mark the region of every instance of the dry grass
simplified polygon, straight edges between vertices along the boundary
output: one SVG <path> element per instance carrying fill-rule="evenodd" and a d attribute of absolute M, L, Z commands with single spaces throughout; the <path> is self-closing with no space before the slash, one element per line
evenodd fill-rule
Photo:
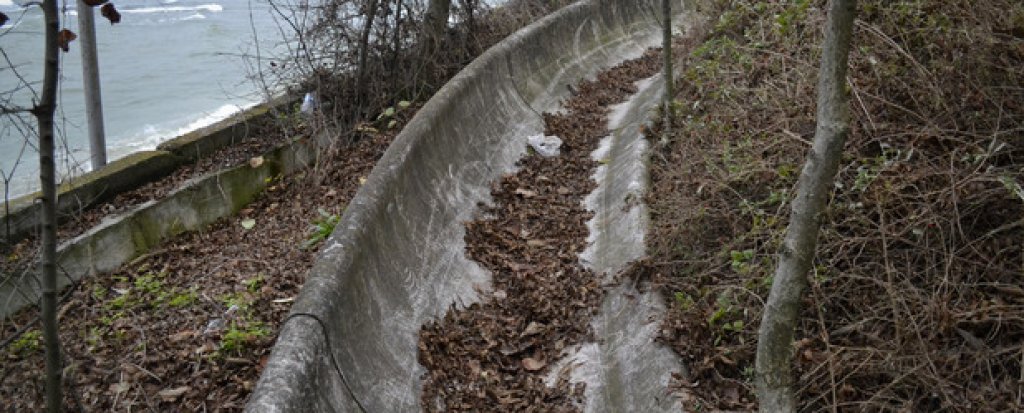
<path fill-rule="evenodd" d="M 860 1 L 850 72 L 855 124 L 826 216 L 796 344 L 801 402 L 805 411 L 1018 411 L 1024 408 L 1024 289 L 1021 284 L 1024 261 L 1024 55 L 1024 5 L 1010 0 L 949 1 L 945 0 L 885 1 Z M 815 87 L 825 1 L 718 1 L 704 42 L 685 59 L 673 142 L 655 158 L 651 202 L 656 229 L 651 244 L 652 257 L 643 267 L 674 303 L 664 339 L 685 357 L 691 369 L 683 384 L 694 391 L 688 407 L 755 408 L 751 382 L 756 333 L 787 220 L 795 181 L 814 131 Z"/>

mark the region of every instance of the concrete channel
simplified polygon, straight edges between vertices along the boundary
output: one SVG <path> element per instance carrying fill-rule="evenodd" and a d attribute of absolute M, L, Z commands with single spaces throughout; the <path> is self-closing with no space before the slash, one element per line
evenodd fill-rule
<path fill-rule="evenodd" d="M 489 202 L 490 185 L 512 170 L 526 151 L 526 138 L 544 133 L 541 113 L 559 110 L 559 102 L 569 95 L 569 86 L 660 44 L 660 0 L 586 0 L 564 9 L 520 31 L 483 54 L 440 90 L 405 127 L 345 210 L 340 224 L 322 249 L 314 268 L 282 327 L 275 348 L 247 406 L 247 412 L 419 412 L 422 368 L 417 361 L 417 334 L 424 322 L 443 315 L 452 305 L 459 307 L 484 299 L 490 289 L 490 274 L 465 256 L 464 225 L 479 212 L 477 204 Z M 684 368 L 676 356 L 653 341 L 664 306 L 655 294 L 639 294 L 629 285 L 614 287 L 593 323 L 598 339 L 574 349 L 555 368 L 572 368 L 572 380 L 587 383 L 586 402 L 581 408 L 586 412 L 679 411 L 669 385 L 670 375 Z M 641 82 L 638 95 L 614 110 L 610 125 L 613 132 L 595 156 L 609 161 L 594 175 L 600 186 L 586 201 L 596 216 L 590 224 L 592 243 L 580 260 L 609 279 L 632 260 L 642 257 L 646 210 L 633 200 L 641 199 L 646 183 L 646 147 L 639 130 L 657 101 L 664 82 L 656 78 Z M 687 31 L 697 18 L 687 0 L 672 0 L 679 31 Z"/>

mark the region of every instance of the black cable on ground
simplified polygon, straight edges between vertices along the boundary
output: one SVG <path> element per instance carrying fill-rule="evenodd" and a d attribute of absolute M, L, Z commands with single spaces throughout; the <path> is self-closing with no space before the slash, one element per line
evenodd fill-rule
<path fill-rule="evenodd" d="M 302 316 L 311 318 L 319 324 L 322 330 L 325 340 L 325 345 L 330 358 L 331 364 L 341 379 L 346 390 L 349 395 L 361 412 L 367 413 L 367 410 L 358 399 L 352 390 L 347 379 L 341 369 L 339 364 L 336 359 L 331 345 L 330 338 L 326 324 L 319 316 L 309 313 L 299 312 L 290 314 L 281 324 L 283 331 L 283 326 L 289 321 L 295 318 Z"/>

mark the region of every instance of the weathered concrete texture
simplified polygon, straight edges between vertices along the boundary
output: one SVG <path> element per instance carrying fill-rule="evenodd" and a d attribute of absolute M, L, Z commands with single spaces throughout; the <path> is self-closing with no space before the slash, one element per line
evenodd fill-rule
<path fill-rule="evenodd" d="M 105 167 L 78 177 L 58 187 L 58 212 L 65 217 L 121 192 L 133 189 L 145 183 L 163 176 L 181 165 L 182 160 L 169 152 L 161 151 L 144 151 L 135 153 L 110 163 Z M 15 242 L 38 230 L 41 206 L 36 200 L 41 197 L 40 191 L 11 200 L 9 204 L 10 212 L 3 216 L 0 231 L 0 242 Z"/>
<path fill-rule="evenodd" d="M 609 129 L 612 133 L 591 156 L 601 164 L 593 176 L 599 186 L 585 199 L 585 204 L 595 215 L 588 224 L 589 233 L 588 248 L 581 253 L 581 261 L 590 268 L 609 277 L 624 268 L 624 264 L 643 257 L 645 247 L 643 238 L 647 217 L 646 207 L 642 202 L 648 179 L 646 157 L 647 141 L 642 138 L 641 127 L 650 117 L 653 109 L 660 103 L 664 89 L 664 81 L 660 75 L 637 83 L 639 91 L 628 101 L 612 108 L 609 117 Z"/>
<path fill-rule="evenodd" d="M 672 373 L 681 373 L 684 369 L 678 356 L 669 349 L 654 342 L 666 309 L 657 292 L 638 292 L 635 286 L 627 284 L 613 287 L 603 301 L 598 315 L 592 322 L 595 334 L 601 341 L 584 343 L 568 350 L 565 357 L 559 360 L 545 379 L 549 383 L 556 381 L 560 373 L 567 372 L 571 383 L 586 383 L 584 412 L 682 412 L 680 400 L 671 392 L 670 383 Z"/>
<path fill-rule="evenodd" d="M 681 411 L 682 406 L 668 391 L 672 373 L 682 373 L 684 367 L 676 354 L 655 341 L 666 308 L 657 292 L 639 292 L 631 283 L 611 288 L 604 299 L 601 309 L 592 323 L 598 341 L 584 344 L 569 354 L 551 374 L 556 377 L 563 367 L 570 367 L 571 381 L 586 383 L 586 412 L 658 412 Z M 655 106 L 662 102 L 665 81 L 660 75 L 637 83 L 639 90 L 629 101 L 612 108 L 608 128 L 613 132 L 592 155 L 602 163 L 594 175 L 599 187 L 586 199 L 586 206 L 596 214 L 589 223 L 589 247 L 580 255 L 584 264 L 596 272 L 603 274 L 607 284 L 632 261 L 642 258 L 645 254 L 644 236 L 648 218 L 646 207 L 642 202 L 648 181 L 647 164 L 648 146 L 640 127 L 647 122 Z"/>
<path fill-rule="evenodd" d="M 463 223 L 473 217 L 479 202 L 488 202 L 490 184 L 512 169 L 525 150 L 526 137 L 544 132 L 540 112 L 554 110 L 569 93 L 568 86 L 654 46 L 659 42 L 658 0 L 593 0 L 577 3 L 511 36 L 474 61 L 435 95 L 396 139 L 347 208 L 335 233 L 327 242 L 281 332 L 271 358 L 246 408 L 251 412 L 295 412 L 332 411 L 403 412 L 418 411 L 422 369 L 416 359 L 418 331 L 423 323 L 442 314 L 451 306 L 462 306 L 480 299 L 480 293 L 489 290 L 490 275 L 465 256 Z M 683 0 L 673 0 L 677 12 L 684 14 Z"/>
<path fill-rule="evenodd" d="M 58 284 L 61 289 L 80 278 L 113 271 L 171 237 L 187 231 L 198 230 L 221 218 L 232 215 L 249 203 L 268 185 L 272 177 L 311 165 L 316 152 L 313 144 L 302 140 L 274 150 L 264 156 L 264 162 L 256 168 L 246 164 L 198 178 L 159 200 L 143 204 L 128 212 L 109 219 L 79 236 L 60 245 L 58 249 Z M 0 281 L 0 316 L 5 316 L 39 299 L 42 287 L 35 275 L 39 272 L 34 269 L 28 273 L 14 274 Z"/>
<path fill-rule="evenodd" d="M 110 163 L 99 169 L 72 179 L 58 188 L 58 212 L 62 221 L 78 211 L 111 198 L 116 195 L 136 188 L 165 176 L 181 165 L 191 163 L 220 149 L 248 137 L 256 122 L 268 121 L 279 112 L 288 111 L 295 102 L 294 98 L 282 97 L 249 109 L 208 127 L 184 135 L 159 145 L 157 150 L 137 152 Z M 42 195 L 37 192 L 13 199 L 5 206 L 7 211 L 0 220 L 0 243 L 12 243 L 18 241 L 38 230 L 41 206 L 36 200 Z"/>

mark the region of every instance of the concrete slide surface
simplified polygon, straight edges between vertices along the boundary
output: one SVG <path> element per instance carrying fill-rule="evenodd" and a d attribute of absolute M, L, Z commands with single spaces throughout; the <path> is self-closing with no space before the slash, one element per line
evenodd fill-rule
<path fill-rule="evenodd" d="M 459 307 L 481 300 L 490 288 L 490 274 L 465 256 L 464 223 L 473 219 L 481 202 L 488 203 L 491 184 L 515 169 L 516 161 L 526 153 L 527 137 L 544 134 L 543 112 L 558 111 L 560 101 L 569 95 L 569 86 L 660 44 L 661 0 L 583 0 L 517 32 L 483 54 L 446 85 L 416 115 L 390 147 L 347 208 L 337 228 L 324 247 L 282 328 L 273 352 L 247 406 L 247 412 L 420 412 L 421 376 L 425 370 L 417 362 L 418 331 L 425 322 L 442 316 L 452 305 Z M 574 347 L 550 371 L 570 368 L 572 381 L 586 383 L 584 412 L 641 412 L 680 411 L 668 387 L 671 374 L 684 368 L 675 354 L 653 342 L 664 307 L 655 293 L 639 294 L 627 285 L 612 288 L 592 324 L 598 340 Z M 585 201 L 596 217 L 589 223 L 591 244 L 580 261 L 610 278 L 644 253 L 643 237 L 646 215 L 643 205 L 629 199 L 640 199 L 646 185 L 646 144 L 639 131 L 660 98 L 664 82 L 657 77 L 639 82 L 640 91 L 631 100 L 613 109 L 609 124 L 612 133 L 593 156 L 606 161 L 593 176 L 600 186 Z M 685 0 L 671 0 L 678 30 L 687 30 L 695 15 Z"/>

